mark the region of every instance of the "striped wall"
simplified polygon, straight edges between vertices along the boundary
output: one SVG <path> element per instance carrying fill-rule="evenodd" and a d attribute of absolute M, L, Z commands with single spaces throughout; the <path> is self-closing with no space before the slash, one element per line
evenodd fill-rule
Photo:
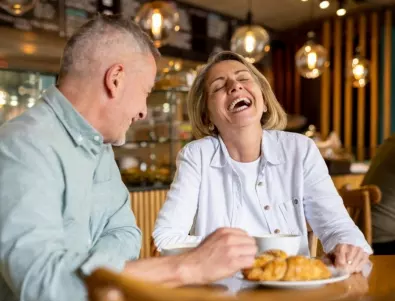
<path fill-rule="evenodd" d="M 380 143 L 395 130 L 395 91 L 391 88 L 395 86 L 395 59 L 392 55 L 395 51 L 395 43 L 394 12 L 390 9 L 380 11 L 366 12 L 342 18 L 334 18 L 322 21 L 315 29 L 320 42 L 329 52 L 331 66 L 318 79 L 310 80 L 300 77 L 293 66 L 296 49 L 302 46 L 305 41 L 305 29 L 300 31 L 297 38 L 293 37 L 288 40 L 284 40 L 284 44 L 279 47 L 273 47 L 273 67 L 274 89 L 281 103 L 289 113 L 301 114 L 307 117 L 310 123 L 314 123 L 325 138 L 333 131 L 339 134 L 345 148 L 353 152 L 357 160 L 365 160 L 372 157 Z M 350 79 L 346 76 L 348 64 L 353 56 L 357 45 L 370 61 L 370 80 L 365 88 L 353 88 Z M 286 57 L 292 58 L 292 65 L 288 65 Z"/>

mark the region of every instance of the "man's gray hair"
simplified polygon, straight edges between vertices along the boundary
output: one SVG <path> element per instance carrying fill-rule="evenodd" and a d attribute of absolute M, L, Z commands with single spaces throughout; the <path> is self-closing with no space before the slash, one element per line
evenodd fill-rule
<path fill-rule="evenodd" d="M 119 51 L 123 50 L 131 55 L 134 53 L 144 53 L 153 55 L 156 61 L 161 55 L 149 37 L 135 22 L 130 19 L 126 19 L 120 16 L 111 16 L 98 14 L 95 18 L 86 23 L 76 31 L 68 41 L 64 49 L 61 61 L 59 76 L 59 82 L 70 73 L 79 75 L 91 72 L 97 72 L 100 62 L 105 60 L 113 55 L 119 55 Z"/>

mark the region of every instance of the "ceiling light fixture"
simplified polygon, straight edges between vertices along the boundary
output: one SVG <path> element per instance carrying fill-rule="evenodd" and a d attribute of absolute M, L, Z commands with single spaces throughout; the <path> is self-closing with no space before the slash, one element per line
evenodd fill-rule
<path fill-rule="evenodd" d="M 330 2 L 327 0 L 324 0 L 320 1 L 319 5 L 321 9 L 326 9 L 330 6 Z"/>
<path fill-rule="evenodd" d="M 136 16 L 135 20 L 140 26 L 153 40 L 156 47 L 160 47 L 167 43 L 169 38 L 172 33 L 177 31 L 180 29 L 179 22 L 179 15 L 176 7 L 174 3 L 169 2 L 165 1 L 153 1 L 144 4 L 139 10 Z"/>
<path fill-rule="evenodd" d="M 17 16 L 21 16 L 27 12 L 28 11 L 34 8 L 38 0 L 0 0 L 0 7 L 12 15 Z"/>
<path fill-rule="evenodd" d="M 249 7 L 247 15 L 247 24 L 238 28 L 234 33 L 231 39 L 231 50 L 241 55 L 246 58 L 249 62 L 253 63 L 257 62 L 263 58 L 266 52 L 270 51 L 269 41 L 270 43 L 270 38 L 268 32 L 262 27 L 258 25 L 252 25 L 252 0 L 249 0 Z"/>
<path fill-rule="evenodd" d="M 344 0 L 339 0 L 338 3 L 338 8 L 336 12 L 337 15 L 341 17 L 342 16 L 344 16 L 347 12 L 347 10 L 345 8 Z"/>

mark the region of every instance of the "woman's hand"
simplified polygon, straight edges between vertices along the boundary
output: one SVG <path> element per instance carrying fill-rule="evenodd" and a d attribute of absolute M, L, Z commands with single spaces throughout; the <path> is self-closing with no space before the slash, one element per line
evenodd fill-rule
<path fill-rule="evenodd" d="M 350 273 L 357 273 L 361 272 L 365 264 L 369 262 L 369 254 L 365 253 L 363 249 L 359 247 L 348 244 L 338 244 L 330 255 L 330 257 L 335 267 L 344 269 Z"/>

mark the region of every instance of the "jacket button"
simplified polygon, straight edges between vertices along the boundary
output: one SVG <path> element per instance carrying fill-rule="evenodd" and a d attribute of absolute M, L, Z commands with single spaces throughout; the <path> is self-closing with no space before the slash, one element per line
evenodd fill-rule
<path fill-rule="evenodd" d="M 258 182 L 257 186 L 258 185 L 259 186 L 263 186 L 263 182 Z"/>
<path fill-rule="evenodd" d="M 279 229 L 275 229 L 274 232 L 275 234 L 279 234 L 280 232 L 280 230 Z"/>
<path fill-rule="evenodd" d="M 293 201 L 296 206 L 298 204 L 298 200 L 297 199 L 293 199 L 295 200 Z"/>
<path fill-rule="evenodd" d="M 268 205 L 264 206 L 265 211 L 266 210 L 269 210 L 271 208 L 269 207 L 271 206 Z"/>

